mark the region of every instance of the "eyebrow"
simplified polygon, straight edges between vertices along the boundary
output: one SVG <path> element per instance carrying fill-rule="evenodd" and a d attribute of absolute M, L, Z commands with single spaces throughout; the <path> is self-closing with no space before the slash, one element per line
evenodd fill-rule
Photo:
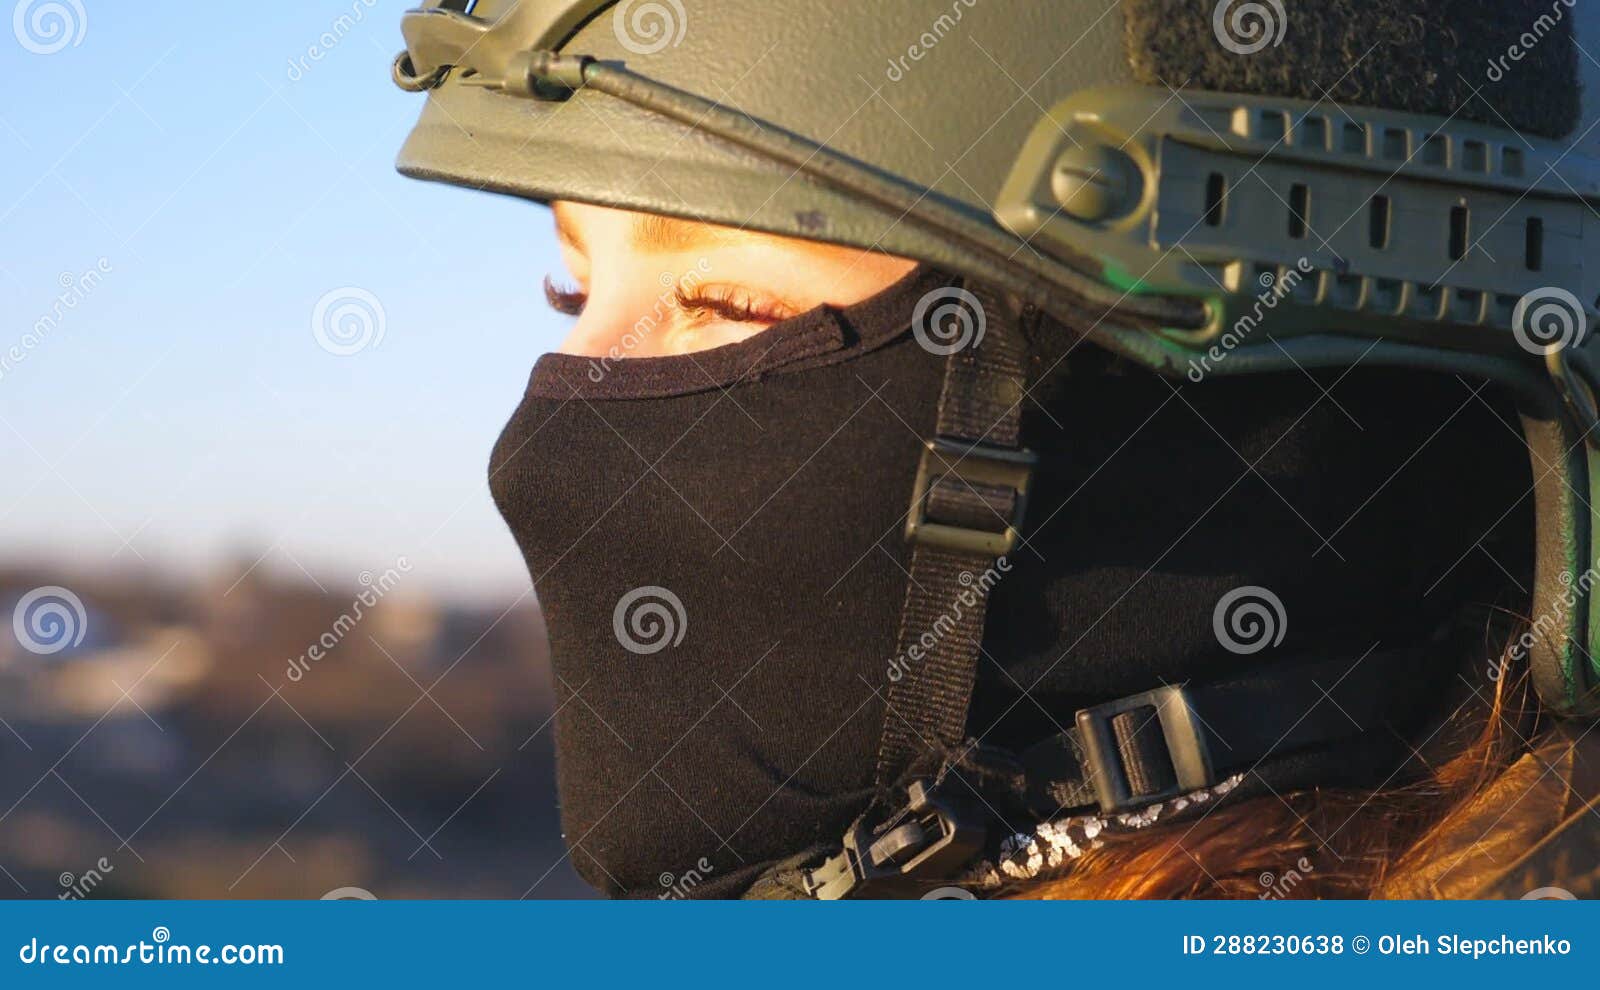
<path fill-rule="evenodd" d="M 630 234 L 630 243 L 637 250 L 647 253 L 669 253 L 685 251 L 700 247 L 727 243 L 731 240 L 747 235 L 742 231 L 655 214 L 639 214 L 634 220 Z"/>
<path fill-rule="evenodd" d="M 697 248 L 723 246 L 775 236 L 759 232 L 654 214 L 639 213 L 634 216 L 628 238 L 631 247 L 643 253 L 668 253 L 688 251 Z M 572 222 L 558 203 L 552 209 L 558 241 L 586 257 L 589 252 L 578 225 Z M 793 241 L 807 250 L 820 250 L 823 246 L 809 241 Z"/>
<path fill-rule="evenodd" d="M 687 220 L 663 215 L 642 213 L 636 215 L 629 234 L 630 245 L 639 252 L 665 254 L 686 252 L 691 250 L 750 245 L 766 242 L 786 244 L 806 253 L 820 253 L 828 250 L 829 246 L 818 242 L 779 235 L 742 227 L 731 227 L 700 221 Z"/>

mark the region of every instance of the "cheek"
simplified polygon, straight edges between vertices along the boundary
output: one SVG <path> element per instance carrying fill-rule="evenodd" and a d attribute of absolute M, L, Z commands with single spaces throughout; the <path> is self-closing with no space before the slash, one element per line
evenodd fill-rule
<path fill-rule="evenodd" d="M 703 351 L 744 340 L 766 329 L 766 324 L 721 322 L 708 325 L 666 330 L 659 339 L 660 349 L 654 353 L 662 355 L 679 355 Z"/>
<path fill-rule="evenodd" d="M 559 349 L 565 353 L 596 357 L 605 356 L 615 359 L 654 356 L 667 353 L 675 305 L 671 290 L 669 286 L 654 294 L 639 292 L 591 291 L 589 301 L 577 322 Z"/>
<path fill-rule="evenodd" d="M 669 356 L 699 352 L 745 340 L 767 328 L 763 324 L 726 322 L 686 326 L 674 318 L 675 309 L 670 301 L 646 300 L 643 309 L 613 313 L 599 311 L 592 302 L 559 348 L 560 352 L 583 356 L 617 359 Z"/>

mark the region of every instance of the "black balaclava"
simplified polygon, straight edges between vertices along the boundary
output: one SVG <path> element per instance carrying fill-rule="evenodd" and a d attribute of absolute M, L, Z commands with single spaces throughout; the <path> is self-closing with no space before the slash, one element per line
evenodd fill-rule
<path fill-rule="evenodd" d="M 614 897 L 736 896 L 776 860 L 833 845 L 871 799 L 887 681 L 908 574 L 903 527 L 923 438 L 931 434 L 944 363 L 910 331 L 917 302 L 951 281 L 922 269 L 867 301 L 842 310 L 819 308 L 726 347 L 680 356 L 608 360 L 557 354 L 543 356 L 491 459 L 492 492 L 524 554 L 548 623 L 559 707 L 555 722 L 563 825 L 576 868 L 588 882 Z M 1526 460 L 1515 423 L 1500 422 L 1478 383 L 1384 369 L 1174 382 L 1118 362 L 1056 323 L 1029 319 L 1033 366 L 1022 437 L 1041 456 L 1021 547 L 992 595 L 968 732 L 993 745 L 1023 748 L 1083 706 L 1187 679 L 1206 680 L 1310 650 L 1364 650 L 1426 640 L 1467 601 L 1521 570 L 1529 532 Z M 1219 648 L 1212 615 L 1221 596 L 1246 584 L 1270 588 L 1283 602 L 1287 634 L 1275 649 L 1246 657 Z M 1393 768 L 1392 745 L 1324 761 L 1284 785 L 1381 782 Z M 1397 681 L 1437 674 L 1397 668 Z"/>

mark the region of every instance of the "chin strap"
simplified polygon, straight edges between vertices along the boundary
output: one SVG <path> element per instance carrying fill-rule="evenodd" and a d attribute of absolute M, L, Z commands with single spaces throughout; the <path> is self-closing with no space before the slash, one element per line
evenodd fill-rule
<path fill-rule="evenodd" d="M 971 317 L 972 342 L 948 356 L 933 436 L 925 442 L 904 531 L 911 546 L 908 587 L 902 610 L 876 772 L 876 784 L 882 789 L 898 779 L 915 756 L 929 749 L 961 746 L 981 647 L 988 592 L 1006 556 L 1017 544 L 1036 457 L 1020 445 L 1020 413 L 1026 381 L 1027 345 L 1020 328 L 1020 316 L 1011 300 L 982 288 L 950 290 Z"/>
<path fill-rule="evenodd" d="M 1021 330 L 1020 304 L 983 286 L 949 289 L 970 321 L 970 342 L 948 355 L 932 438 L 925 439 L 905 526 L 910 552 L 909 577 L 890 675 L 875 781 L 880 794 L 888 794 L 919 755 L 962 750 L 983 635 L 988 593 L 1018 541 L 1036 457 L 1020 445 L 1021 404 L 1025 393 L 1028 347 Z M 840 852 L 802 877 L 805 891 L 816 899 L 903 895 L 927 877 L 952 875 L 981 852 L 987 835 L 987 817 L 967 802 L 975 794 L 955 795 L 935 780 L 912 780 L 906 790 L 906 805 L 886 821 L 871 809 L 845 835 Z"/>
<path fill-rule="evenodd" d="M 1172 799 L 1211 791 L 1239 776 L 1276 768 L 1300 755 L 1328 749 L 1408 721 L 1425 703 L 1426 678 L 1395 677 L 1396 670 L 1428 661 L 1426 647 L 1296 662 L 1278 661 L 1233 679 L 1206 684 L 1169 685 L 1080 710 L 1071 729 L 1032 746 L 1016 758 L 1016 773 L 1026 791 L 1020 802 L 1033 823 L 1089 812 L 1109 819 L 1130 815 Z M 911 780 L 902 809 L 886 816 L 872 808 L 847 830 L 841 850 L 804 875 L 803 888 L 816 899 L 914 897 L 957 875 L 983 851 L 996 827 L 1012 832 L 951 759 L 935 775 Z"/>

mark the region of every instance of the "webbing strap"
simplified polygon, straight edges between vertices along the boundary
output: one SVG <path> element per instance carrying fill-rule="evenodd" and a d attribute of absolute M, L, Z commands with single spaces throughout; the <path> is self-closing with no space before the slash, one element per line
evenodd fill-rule
<path fill-rule="evenodd" d="M 1019 755 L 1043 817 L 1097 805 L 1102 812 L 1123 811 L 1214 786 L 1236 772 L 1245 772 L 1298 752 L 1326 748 L 1409 719 L 1422 701 L 1424 678 L 1396 677 L 1396 672 L 1427 661 L 1415 648 L 1307 661 L 1273 663 L 1226 682 L 1167 686 L 1078 711 L 1074 726 Z"/>
<path fill-rule="evenodd" d="M 1234 775 L 1276 767 L 1304 752 L 1331 749 L 1358 737 L 1389 733 L 1413 718 L 1434 678 L 1396 675 L 1396 670 L 1429 660 L 1423 648 L 1355 656 L 1340 655 L 1299 662 L 1274 661 L 1227 681 L 1198 685 L 1169 685 L 1078 711 L 1074 727 L 1020 753 L 1012 764 L 1021 779 L 1008 772 L 991 795 L 1003 805 L 1023 807 L 1032 822 L 1052 821 L 1065 812 L 1091 811 L 1107 817 L 1215 787 Z M 880 828 L 869 811 L 847 829 L 839 850 L 801 874 L 797 887 L 814 898 L 915 896 L 937 881 L 955 876 L 983 847 L 999 815 L 988 798 L 971 803 L 964 792 L 978 793 L 971 781 L 953 790 L 943 776 L 912 780 L 902 803 Z M 1021 782 L 1027 794 L 1013 790 Z"/>
<path fill-rule="evenodd" d="M 977 303 L 973 343 L 948 356 L 936 418 L 936 435 L 925 450 L 906 530 L 913 544 L 897 645 L 876 772 L 879 787 L 893 782 L 917 754 L 937 746 L 958 746 L 962 740 L 980 652 L 990 579 L 984 577 L 1013 543 L 1025 502 L 1030 462 L 1019 446 L 1021 402 L 1025 386 L 1027 347 L 1012 300 L 975 286 L 970 290 Z"/>

